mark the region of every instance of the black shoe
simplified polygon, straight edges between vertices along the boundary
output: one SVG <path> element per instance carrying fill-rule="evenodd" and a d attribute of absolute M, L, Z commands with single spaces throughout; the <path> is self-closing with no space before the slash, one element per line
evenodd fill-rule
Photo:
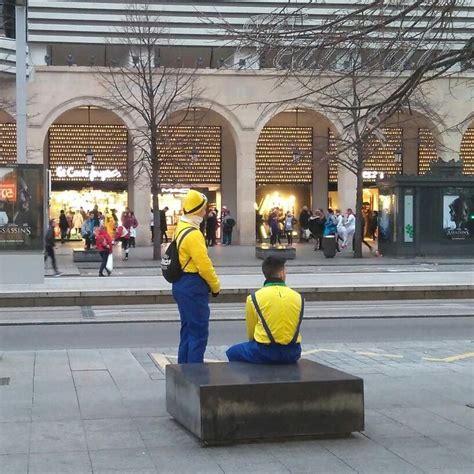
<path fill-rule="evenodd" d="M 99 273 L 99 277 L 104 277 L 106 276 L 102 273 Z"/>
<path fill-rule="evenodd" d="M 108 276 L 110 276 L 112 272 L 107 269 L 106 269 Z"/>

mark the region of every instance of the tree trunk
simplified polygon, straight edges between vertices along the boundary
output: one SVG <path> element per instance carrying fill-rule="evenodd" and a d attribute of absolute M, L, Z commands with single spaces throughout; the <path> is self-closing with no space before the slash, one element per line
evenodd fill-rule
<path fill-rule="evenodd" d="M 355 212 L 356 218 L 356 222 L 354 238 L 354 258 L 362 258 L 362 251 L 363 229 L 363 216 L 362 212 L 363 202 L 363 169 L 358 169 L 357 176 L 356 199 L 356 207 Z"/>
<path fill-rule="evenodd" d="M 151 126 L 150 157 L 152 169 L 151 178 L 151 185 L 153 209 L 153 219 L 154 225 L 153 234 L 153 260 L 161 260 L 161 225 L 160 218 L 159 199 L 158 195 L 160 190 L 159 181 L 160 176 L 159 169 L 159 164 L 157 149 L 156 127 Z"/>

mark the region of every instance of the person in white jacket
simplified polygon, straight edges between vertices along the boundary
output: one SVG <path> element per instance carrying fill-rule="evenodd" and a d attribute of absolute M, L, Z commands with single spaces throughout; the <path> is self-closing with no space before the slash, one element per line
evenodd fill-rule
<path fill-rule="evenodd" d="M 84 220 L 82 215 L 78 209 L 73 217 L 73 226 L 75 230 L 76 234 L 81 235 L 81 229 L 84 222 Z"/>
<path fill-rule="evenodd" d="M 356 223 L 355 216 L 351 208 L 348 208 L 346 212 L 346 217 L 344 225 L 345 225 L 346 233 L 346 245 L 347 247 L 347 242 L 352 241 L 355 231 L 355 225 Z"/>
<path fill-rule="evenodd" d="M 336 208 L 336 228 L 338 239 L 342 241 L 342 248 L 345 248 L 347 245 L 347 233 L 346 228 L 344 225 L 344 220 L 340 210 Z"/>

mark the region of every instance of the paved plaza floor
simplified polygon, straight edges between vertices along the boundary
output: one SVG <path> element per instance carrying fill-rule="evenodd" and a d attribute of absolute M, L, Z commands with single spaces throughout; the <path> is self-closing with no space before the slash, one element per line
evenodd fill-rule
<path fill-rule="evenodd" d="M 366 430 L 345 439 L 261 443 L 203 449 L 197 440 L 166 414 L 165 402 L 164 365 L 175 361 L 176 347 L 152 347 L 136 349 L 71 350 L 24 352 L 3 352 L 0 362 L 0 473 L 5 474 L 175 473 L 354 473 L 472 473 L 474 469 L 474 441 L 473 341 L 463 341 L 304 345 L 305 357 L 363 377 L 365 382 Z M 224 360 L 225 347 L 212 346 L 206 354 L 210 361 Z M 153 362 L 150 353 L 158 354 Z"/>

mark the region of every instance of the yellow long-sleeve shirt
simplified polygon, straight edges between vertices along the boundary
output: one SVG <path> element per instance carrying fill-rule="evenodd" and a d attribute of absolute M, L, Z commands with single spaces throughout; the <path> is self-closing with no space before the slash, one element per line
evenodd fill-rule
<path fill-rule="evenodd" d="M 198 226 L 187 222 L 179 221 L 174 235 L 178 236 L 177 244 L 179 245 L 179 257 L 180 263 L 185 273 L 199 273 L 202 278 L 206 281 L 209 286 L 212 293 L 218 293 L 220 290 L 220 283 L 212 263 L 208 255 L 207 248 L 205 244 L 205 239 Z M 183 235 L 186 229 L 191 227 L 198 229 L 191 232 L 182 240 Z M 181 232 L 181 235 L 177 235 Z"/>
<path fill-rule="evenodd" d="M 261 289 L 256 292 L 256 299 L 263 315 L 276 343 L 286 345 L 290 343 L 293 338 L 298 326 L 302 303 L 302 299 L 300 294 L 288 287 L 282 282 L 268 283 Z M 259 317 L 250 295 L 246 302 L 246 319 L 248 338 L 264 344 L 269 344 L 270 340 Z M 301 334 L 299 334 L 296 342 L 302 342 Z"/>

